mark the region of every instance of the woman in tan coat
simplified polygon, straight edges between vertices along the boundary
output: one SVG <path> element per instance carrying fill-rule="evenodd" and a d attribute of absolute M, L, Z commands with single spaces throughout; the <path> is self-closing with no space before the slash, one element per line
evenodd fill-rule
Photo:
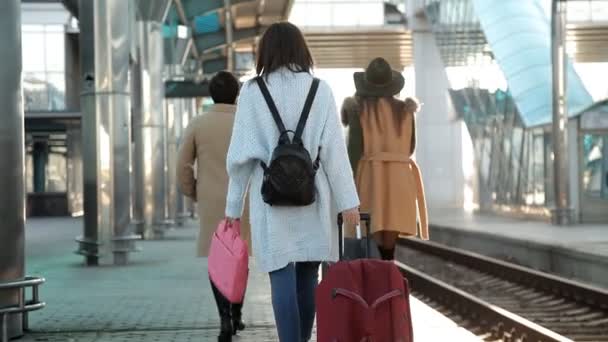
<path fill-rule="evenodd" d="M 220 72 L 211 81 L 209 86 L 211 95 L 215 103 L 206 113 L 195 118 L 188 126 L 179 152 L 178 167 L 177 171 L 179 186 L 183 194 L 197 201 L 200 224 L 200 230 L 198 238 L 198 257 L 208 257 L 212 237 L 219 223 L 224 217 L 228 184 L 228 177 L 226 169 L 226 158 L 235 117 L 236 108 L 235 104 L 239 89 L 238 80 L 231 74 L 227 72 Z M 242 303 L 231 304 L 217 290 L 212 282 L 211 284 L 222 322 L 220 341 L 230 341 L 232 335 L 238 330 L 244 330 L 244 325 L 241 318 Z M 241 225 L 241 234 L 251 247 L 248 214 L 244 213 Z M 194 177 L 194 165 L 196 161 L 197 178 Z"/>
<path fill-rule="evenodd" d="M 349 151 L 362 151 L 360 156 L 351 156 L 351 162 L 356 163 L 356 182 L 361 202 L 361 211 L 370 213 L 372 217 L 372 225 L 371 229 L 383 259 L 393 260 L 396 241 L 399 235 L 412 236 L 419 236 L 423 239 L 428 239 L 428 230 L 427 215 L 422 178 L 417 164 L 411 159 L 416 147 L 415 116 L 419 106 L 415 99 L 408 98 L 404 102 L 393 97 L 400 92 L 404 84 L 403 76 L 398 71 L 393 71 L 387 61 L 381 58 L 375 58 L 364 72 L 355 73 L 356 97 L 346 100 L 342 113 L 344 123 L 357 129 L 349 134 L 349 146 L 363 146 Z"/>

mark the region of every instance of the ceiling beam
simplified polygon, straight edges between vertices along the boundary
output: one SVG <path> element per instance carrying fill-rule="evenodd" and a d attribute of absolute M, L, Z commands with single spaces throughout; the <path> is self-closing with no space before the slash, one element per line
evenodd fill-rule
<path fill-rule="evenodd" d="M 191 21 L 187 18 L 186 13 L 183 6 L 182 0 L 174 0 L 174 3 L 180 20 L 181 24 L 187 26 L 193 31 L 193 26 Z M 189 37 L 192 43 L 191 47 L 191 52 L 192 56 L 196 59 L 200 58 L 200 54 L 196 45 L 193 37 Z"/>
<path fill-rule="evenodd" d="M 184 11 L 187 17 L 190 21 L 197 16 L 206 14 L 210 12 L 219 10 L 224 8 L 224 0 L 182 0 Z M 232 6 L 247 2 L 254 2 L 257 0 L 232 0 Z"/>
<path fill-rule="evenodd" d="M 78 18 L 79 13 L 78 0 L 63 0 L 61 1 L 54 1 L 57 2 L 61 2 L 64 6 L 74 17 Z M 24 1 L 26 0 L 22 0 L 22 2 Z M 50 2 L 52 1 L 48 1 L 46 2 Z"/>
<path fill-rule="evenodd" d="M 197 83 L 193 81 L 165 81 L 165 98 L 187 98 L 204 97 L 209 96 L 209 81 L 205 79 L 202 83 Z"/>
<path fill-rule="evenodd" d="M 209 50 L 216 49 L 226 44 L 226 39 L 225 30 L 220 30 L 222 31 L 197 35 L 195 37 L 195 42 L 198 48 L 198 51 L 204 53 Z M 242 29 L 234 30 L 233 35 L 234 41 L 237 42 L 240 40 L 243 40 L 256 37 L 258 33 L 264 30 L 264 28 L 248 28 Z"/>

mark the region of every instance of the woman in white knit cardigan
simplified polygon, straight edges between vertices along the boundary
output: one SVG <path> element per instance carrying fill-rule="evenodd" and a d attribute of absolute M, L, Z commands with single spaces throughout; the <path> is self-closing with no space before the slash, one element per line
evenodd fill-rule
<path fill-rule="evenodd" d="M 315 313 L 314 292 L 318 282 L 318 269 L 320 261 L 336 261 L 338 256 L 338 237 L 335 225 L 335 216 L 339 211 L 343 213 L 346 223 L 357 224 L 359 219 L 359 202 L 348 158 L 341 126 L 332 92 L 328 84 L 322 81 L 316 94 L 302 138 L 305 147 L 310 153 L 313 161 L 320 152 L 320 167 L 315 177 L 316 200 L 312 205 L 301 207 L 271 207 L 264 202 L 261 195 L 263 176 L 261 162 L 268 163 L 279 138 L 279 132 L 257 83 L 249 80 L 243 87 L 237 105 L 236 117 L 227 158 L 229 181 L 225 216 L 230 220 L 240 218 L 243 211 L 243 200 L 248 189 L 250 190 L 250 215 L 253 255 L 261 270 L 269 273 L 272 291 L 272 301 L 280 342 L 308 341 L 311 336 Z M 295 130 L 313 79 L 311 72 L 313 60 L 302 33 L 296 26 L 286 22 L 270 25 L 259 43 L 257 66 L 257 74 L 263 77 L 287 130 Z"/>

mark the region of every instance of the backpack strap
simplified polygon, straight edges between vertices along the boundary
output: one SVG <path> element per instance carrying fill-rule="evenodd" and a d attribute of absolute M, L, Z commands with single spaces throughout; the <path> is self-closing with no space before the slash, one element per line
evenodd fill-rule
<path fill-rule="evenodd" d="M 264 81 L 262 77 L 258 75 L 255 79 L 262 93 L 270 111 L 277 126 L 280 132 L 281 138 L 286 135 L 288 140 L 290 138 L 285 134 L 287 131 L 281 118 L 277 108 Z"/>
<path fill-rule="evenodd" d="M 314 100 L 320 81 L 318 78 L 314 78 L 312 83 L 302 112 L 300 117 L 294 137 L 294 142 L 301 142 L 301 138 Z"/>

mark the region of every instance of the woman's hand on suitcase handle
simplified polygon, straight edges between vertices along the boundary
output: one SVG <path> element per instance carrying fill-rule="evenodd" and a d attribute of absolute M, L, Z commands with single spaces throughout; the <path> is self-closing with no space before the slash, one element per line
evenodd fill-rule
<path fill-rule="evenodd" d="M 350 226 L 355 226 L 359 224 L 360 222 L 360 213 L 358 208 L 351 208 L 353 209 L 346 210 L 342 212 L 342 214 L 343 220 L 345 225 Z"/>

